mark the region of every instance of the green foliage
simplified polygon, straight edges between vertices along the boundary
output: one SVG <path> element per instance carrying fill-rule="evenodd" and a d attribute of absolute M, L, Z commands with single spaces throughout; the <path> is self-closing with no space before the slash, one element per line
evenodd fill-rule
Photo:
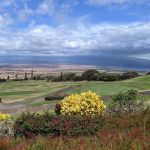
<path fill-rule="evenodd" d="M 76 79 L 76 74 L 74 73 L 62 73 L 61 71 L 61 75 L 57 77 L 53 77 L 51 81 L 54 82 L 56 82 L 65 81 L 63 82 L 68 81 L 74 81 L 75 77 Z"/>
<path fill-rule="evenodd" d="M 61 105 L 60 104 L 56 104 L 55 107 L 55 111 L 56 115 L 60 115 L 61 113 Z"/>
<path fill-rule="evenodd" d="M 122 74 L 122 79 L 125 80 L 123 79 L 128 79 L 132 78 L 137 77 L 139 76 L 137 72 L 133 71 L 129 72 L 126 72 Z"/>
<path fill-rule="evenodd" d="M 89 70 L 88 70 L 83 73 L 82 76 L 83 79 L 89 81 L 96 81 L 97 80 L 99 76 L 99 72 L 97 70 L 93 69 Z"/>
<path fill-rule="evenodd" d="M 92 81 L 117 81 L 133 78 L 139 76 L 137 72 L 128 72 L 124 73 L 121 75 L 122 74 L 112 73 L 101 73 L 94 69 L 89 70 L 85 71 L 82 75 L 83 80 Z"/>
<path fill-rule="evenodd" d="M 15 135 L 15 136 L 19 136 L 32 137 L 38 135 L 51 135 L 55 136 L 66 135 L 72 136 L 87 135 L 91 135 L 96 134 L 96 133 L 100 128 L 102 124 L 102 121 L 101 116 L 89 117 L 91 116 L 84 116 L 84 117 L 79 115 L 69 116 L 60 116 L 62 115 L 56 116 L 51 114 L 47 112 L 43 113 L 45 114 L 38 114 L 24 113 L 22 114 L 16 119 L 14 127 Z"/>
<path fill-rule="evenodd" d="M 7 79 L 3 78 L 0 78 L 0 82 L 7 82 Z"/>
<path fill-rule="evenodd" d="M 44 77 L 43 77 L 39 75 L 35 75 L 30 79 L 35 80 L 44 80 L 48 78 Z"/>
<path fill-rule="evenodd" d="M 144 108 L 144 102 L 139 100 L 138 97 L 137 91 L 135 90 L 131 90 L 133 89 L 129 90 L 125 92 L 121 92 L 118 94 L 114 96 L 112 96 L 112 100 L 109 109 L 108 107 L 108 111 L 111 111 L 109 112 L 117 114 L 122 113 L 134 113 L 138 111 L 142 111 Z"/>
<path fill-rule="evenodd" d="M 98 77 L 98 80 L 101 81 L 117 81 L 121 80 L 121 75 L 119 74 L 103 73 L 100 73 Z"/>
<path fill-rule="evenodd" d="M 46 97 L 45 96 L 45 101 L 59 100 L 61 100 L 68 95 L 65 94 L 63 93 L 60 94 L 54 94 L 56 95 L 53 94 Z"/>
<path fill-rule="evenodd" d="M 150 146 L 150 141 L 149 143 L 150 135 L 150 110 L 148 109 L 143 112 L 138 112 L 134 114 L 126 113 L 120 115 L 122 116 L 113 116 L 109 114 L 105 114 L 102 118 L 97 118 L 98 121 L 101 121 L 102 125 L 99 126 L 100 130 L 98 128 L 98 132 L 93 136 L 79 136 L 78 138 L 74 137 L 66 136 L 37 136 L 29 139 L 27 138 L 20 138 L 18 137 L 14 139 L 15 138 L 0 138 L 0 149 L 3 150 L 7 150 L 11 149 L 18 150 L 76 150 L 74 149 L 81 150 L 133 150 L 149 150 Z M 55 131 L 58 131 L 58 127 L 57 123 L 61 119 L 57 117 L 57 121 L 56 123 L 56 119 L 54 122 L 55 127 Z M 77 134 L 79 130 L 74 129 L 73 133 Z M 86 124 L 89 126 L 90 122 L 91 122 L 90 118 Z M 83 126 L 83 132 L 86 133 L 86 132 Z M 83 120 L 80 121 L 87 121 L 87 119 Z M 76 125 L 79 122 L 77 121 Z M 90 125 L 93 127 L 93 124 Z M 63 127 L 62 125 L 61 130 Z"/>
<path fill-rule="evenodd" d="M 0 122 L 0 138 L 5 137 L 13 137 L 14 136 L 13 127 L 14 122 L 13 121 L 10 117 L 9 119 L 8 119 L 1 121 Z"/>

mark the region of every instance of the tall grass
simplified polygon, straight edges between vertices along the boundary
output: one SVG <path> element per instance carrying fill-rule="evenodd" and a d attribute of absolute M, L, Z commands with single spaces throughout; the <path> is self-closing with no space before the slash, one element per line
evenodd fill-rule
<path fill-rule="evenodd" d="M 117 116 L 115 116 L 107 115 L 103 116 L 104 125 L 101 128 L 101 129 L 96 135 L 92 136 L 85 136 L 75 137 L 61 136 L 57 137 L 47 136 L 48 137 L 40 136 L 34 137 L 30 139 L 21 138 L 13 139 L 6 138 L 0 139 L 0 149 L 3 150 L 149 150 L 150 148 L 150 110 L 134 114 L 121 114 Z"/>

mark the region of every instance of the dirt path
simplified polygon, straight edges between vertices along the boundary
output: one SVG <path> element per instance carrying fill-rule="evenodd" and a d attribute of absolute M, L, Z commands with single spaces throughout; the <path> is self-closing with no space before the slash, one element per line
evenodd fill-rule
<path fill-rule="evenodd" d="M 139 91 L 139 94 L 144 95 L 150 96 L 150 90 L 142 90 L 144 91 Z"/>

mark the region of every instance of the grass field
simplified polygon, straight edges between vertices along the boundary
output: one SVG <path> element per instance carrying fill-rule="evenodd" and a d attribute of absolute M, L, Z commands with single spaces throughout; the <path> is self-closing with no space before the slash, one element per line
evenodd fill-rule
<path fill-rule="evenodd" d="M 97 93 L 98 94 L 103 96 L 106 95 L 112 95 L 116 94 L 121 91 L 127 91 L 128 89 L 145 90 L 150 90 L 150 76 L 143 76 L 135 78 L 128 80 L 112 82 L 92 82 L 86 83 L 80 87 L 75 89 L 75 90 L 70 91 L 67 93 L 81 93 L 81 92 L 90 90 Z"/>
<path fill-rule="evenodd" d="M 129 89 L 146 90 L 150 90 L 150 76 L 146 75 L 148 76 L 143 76 L 135 78 L 129 80 L 113 82 L 66 82 L 56 82 L 36 81 L 31 80 L 25 81 L 13 81 L 2 83 L 0 83 L 0 98 L 1 96 L 4 102 L 13 101 L 18 101 L 32 98 L 40 96 L 58 91 L 69 87 L 75 85 L 80 85 L 80 86 L 72 90 L 69 90 L 65 92 L 69 94 L 74 93 L 81 93 L 81 92 L 90 90 L 97 93 L 98 94 L 103 96 L 106 95 L 112 95 L 116 94 L 121 91 L 125 91 Z"/>
<path fill-rule="evenodd" d="M 70 87 L 70 86 L 80 84 L 78 83 L 69 82 L 61 83 L 56 83 L 52 82 L 40 81 L 29 80 L 27 81 L 13 81 L 2 83 L 0 83 L 0 96 L 3 100 L 4 102 L 13 101 L 19 101 L 32 98 L 35 97 L 41 96 L 47 94 L 63 89 Z"/>

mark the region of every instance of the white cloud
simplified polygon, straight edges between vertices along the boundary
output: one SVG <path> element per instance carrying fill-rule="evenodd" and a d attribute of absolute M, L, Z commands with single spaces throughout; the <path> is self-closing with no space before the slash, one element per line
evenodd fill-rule
<path fill-rule="evenodd" d="M 88 0 L 88 3 L 94 5 L 103 5 L 101 6 L 114 4 L 120 5 L 123 4 L 140 4 L 148 0 Z"/>
<path fill-rule="evenodd" d="M 43 2 L 39 4 L 38 9 L 35 11 L 39 14 L 43 15 L 48 14 L 50 16 L 56 16 L 61 14 L 65 15 L 64 14 L 68 15 L 71 11 L 72 12 L 73 7 L 78 4 L 78 1 L 76 0 L 66 0 L 62 2 L 53 0 L 43 0 Z"/>
<path fill-rule="evenodd" d="M 28 8 L 29 7 L 25 4 L 24 8 L 18 11 L 17 12 L 18 18 L 20 21 L 24 21 L 28 20 L 28 17 L 33 15 L 34 13 L 32 9 Z"/>
<path fill-rule="evenodd" d="M 47 14 L 51 16 L 52 15 L 55 13 L 55 6 L 56 8 L 54 1 L 52 0 L 44 0 L 43 2 L 39 4 L 39 6 L 37 10 L 37 13 L 44 15 Z"/>
<path fill-rule="evenodd" d="M 7 14 L 3 14 L 1 15 L 0 13 L 0 28 L 5 28 L 9 25 L 13 23 L 13 19 Z"/>
<path fill-rule="evenodd" d="M 135 55 L 131 57 L 134 57 L 142 59 L 150 60 L 150 54 L 145 54 L 141 55 Z"/>
<path fill-rule="evenodd" d="M 80 23 L 76 26 L 71 26 L 63 25 L 55 27 L 50 26 L 46 25 L 34 25 L 30 28 L 22 31 L 16 32 L 11 32 L 7 30 L 0 31 L 0 53 L 15 54 L 38 54 L 36 55 L 49 54 L 57 55 L 64 54 L 72 55 L 79 54 L 83 54 L 94 53 L 92 54 L 101 53 L 112 53 L 117 55 L 119 53 L 124 53 L 125 55 L 150 53 L 150 23 L 142 23 L 124 24 L 126 25 L 120 24 L 110 24 L 86 25 Z"/>

